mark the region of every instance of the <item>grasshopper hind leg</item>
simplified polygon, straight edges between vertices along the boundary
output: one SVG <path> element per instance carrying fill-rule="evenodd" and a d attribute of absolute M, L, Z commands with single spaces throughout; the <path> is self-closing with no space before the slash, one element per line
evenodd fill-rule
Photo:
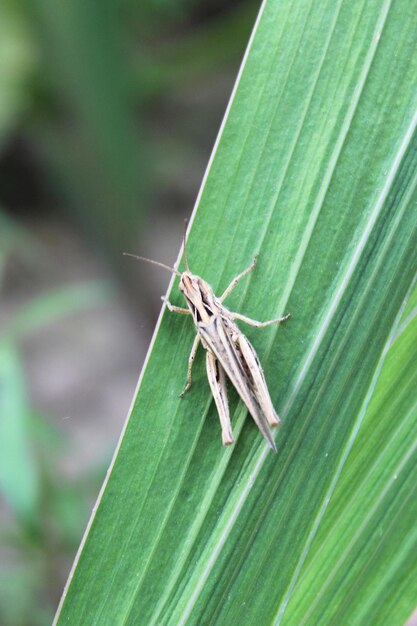
<path fill-rule="evenodd" d="M 222 439 L 223 445 L 230 445 L 234 443 L 231 425 L 230 418 L 226 386 L 226 375 L 223 368 L 212 352 L 207 351 L 206 356 L 206 366 L 208 379 L 218 412 L 220 420 L 222 432 Z"/>

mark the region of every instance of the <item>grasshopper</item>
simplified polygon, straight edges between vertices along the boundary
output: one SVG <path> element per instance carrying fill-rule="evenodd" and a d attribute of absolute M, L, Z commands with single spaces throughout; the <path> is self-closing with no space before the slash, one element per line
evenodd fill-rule
<path fill-rule="evenodd" d="M 259 359 L 253 347 L 234 321 L 239 320 L 253 326 L 260 328 L 284 322 L 289 319 L 290 315 L 263 322 L 256 321 L 239 313 L 230 312 L 222 303 L 242 278 L 254 270 L 257 260 L 257 255 L 250 266 L 235 277 L 220 297 L 216 297 L 211 286 L 200 277 L 191 272 L 187 261 L 184 235 L 184 263 L 187 270 L 182 273 L 172 267 L 156 261 L 127 253 L 125 255 L 165 268 L 180 277 L 179 288 L 185 299 L 188 309 L 175 306 L 164 297 L 162 299 L 171 312 L 192 316 L 197 333 L 193 343 L 189 359 L 186 385 L 180 394 L 182 398 L 192 385 L 192 368 L 200 342 L 206 351 L 206 365 L 208 380 L 220 418 L 223 445 L 230 445 L 234 443 L 230 418 L 226 386 L 226 377 L 230 380 L 252 416 L 260 431 L 272 450 L 276 453 L 276 446 L 270 427 L 278 426 L 280 420 L 273 406 Z"/>

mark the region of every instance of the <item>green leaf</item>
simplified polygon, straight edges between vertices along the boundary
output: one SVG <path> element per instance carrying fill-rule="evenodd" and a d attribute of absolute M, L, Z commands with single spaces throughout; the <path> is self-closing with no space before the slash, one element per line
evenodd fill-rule
<path fill-rule="evenodd" d="M 264 3 L 202 188 L 187 245 L 191 269 L 212 283 L 216 294 L 260 252 L 257 270 L 233 293 L 227 306 L 258 319 L 268 319 L 291 310 L 292 320 L 283 327 L 246 331 L 263 362 L 272 397 L 284 423 L 276 437 L 278 455 L 271 453 L 233 391 L 230 395 L 236 444 L 222 449 L 216 411 L 210 397 L 201 356 L 195 364 L 193 388 L 180 400 L 193 333 L 189 319 L 164 313 L 158 325 L 136 398 L 96 512 L 86 534 L 57 617 L 58 624 L 301 624 L 403 624 L 416 605 L 415 514 L 415 415 L 410 398 L 416 352 L 414 319 L 417 233 L 416 40 L 413 2 L 372 0 L 301 2 L 271 0 Z M 175 287 L 171 299 L 176 305 L 182 302 Z"/>
<path fill-rule="evenodd" d="M 399 615 L 403 615 L 402 624 L 410 613 L 410 599 L 417 599 L 417 584 L 415 558 L 417 547 L 417 529 L 415 523 L 417 515 L 417 373 L 415 362 L 417 351 L 417 309 L 410 315 L 405 311 L 398 329 L 392 333 L 381 356 L 382 370 L 377 369 L 374 378 L 377 382 L 366 411 L 359 418 L 348 449 L 350 453 L 340 475 L 331 501 L 320 522 L 317 534 L 312 543 L 298 584 L 291 595 L 289 607 L 283 623 L 293 624 L 312 623 L 344 623 L 344 616 L 349 615 L 352 623 L 383 623 L 386 616 L 391 614 L 394 604 Z M 408 303 L 416 300 L 417 290 L 415 286 Z"/>

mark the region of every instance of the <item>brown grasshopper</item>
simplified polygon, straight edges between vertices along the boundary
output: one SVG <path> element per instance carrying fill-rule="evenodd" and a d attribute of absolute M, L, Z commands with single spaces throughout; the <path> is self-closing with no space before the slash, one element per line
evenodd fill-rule
<path fill-rule="evenodd" d="M 251 344 L 235 323 L 237 319 L 258 328 L 280 323 L 289 319 L 290 315 L 264 322 L 257 321 L 238 313 L 233 313 L 224 307 L 223 302 L 236 286 L 240 280 L 256 267 L 257 255 L 250 266 L 235 277 L 221 296 L 217 298 L 209 284 L 200 277 L 190 272 L 186 256 L 185 237 L 184 238 L 184 261 L 186 270 L 182 273 L 167 265 L 143 257 L 124 253 L 128 256 L 163 267 L 180 277 L 179 288 L 185 298 L 188 309 L 172 305 L 166 298 L 162 298 L 171 312 L 192 316 L 197 332 L 190 354 L 188 364 L 187 383 L 180 394 L 180 398 L 188 391 L 192 383 L 192 368 L 200 341 L 206 351 L 206 366 L 208 379 L 220 418 L 223 445 L 231 445 L 234 441 L 231 426 L 226 386 L 226 377 L 230 380 L 252 416 L 256 424 L 272 450 L 276 453 L 276 445 L 269 426 L 278 426 L 280 420 L 273 406 L 259 359 Z"/>

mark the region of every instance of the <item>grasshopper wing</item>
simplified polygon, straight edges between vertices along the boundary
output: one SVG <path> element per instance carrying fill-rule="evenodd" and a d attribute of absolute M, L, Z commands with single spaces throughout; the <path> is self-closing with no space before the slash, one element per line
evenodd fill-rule
<path fill-rule="evenodd" d="M 242 334 L 234 324 L 228 321 L 226 327 L 223 317 L 214 314 L 209 324 L 198 322 L 198 330 L 203 340 L 203 344 L 218 360 L 252 416 L 256 424 L 272 450 L 276 451 L 275 443 L 268 424 L 268 418 L 261 405 L 258 398 L 259 388 L 254 386 L 252 371 L 247 362 L 239 345 L 235 344 L 234 334 L 239 339 Z"/>
<path fill-rule="evenodd" d="M 244 362 L 249 373 L 249 377 L 251 384 L 251 388 L 259 404 L 267 419 L 270 426 L 279 426 L 280 420 L 275 411 L 266 383 L 263 371 L 258 357 L 252 345 L 244 335 L 240 334 L 237 341 Z"/>

